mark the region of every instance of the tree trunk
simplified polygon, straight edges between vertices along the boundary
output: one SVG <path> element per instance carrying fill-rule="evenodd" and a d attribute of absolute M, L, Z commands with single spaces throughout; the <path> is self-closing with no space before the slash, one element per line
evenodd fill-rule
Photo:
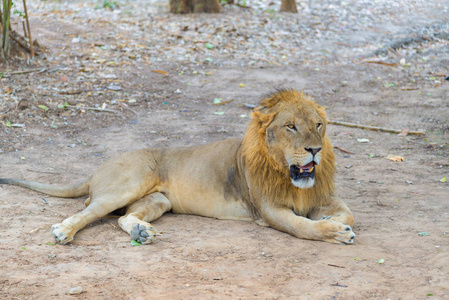
<path fill-rule="evenodd" d="M 194 13 L 217 13 L 221 12 L 221 6 L 218 0 L 170 0 L 170 12 L 179 14 Z"/>
<path fill-rule="evenodd" d="M 297 8 L 295 0 L 282 0 L 281 5 L 280 12 L 285 12 L 298 13 Z"/>

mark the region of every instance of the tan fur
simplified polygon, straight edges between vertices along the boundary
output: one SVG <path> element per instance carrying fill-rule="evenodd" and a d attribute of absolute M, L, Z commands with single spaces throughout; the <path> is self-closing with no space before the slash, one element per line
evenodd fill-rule
<path fill-rule="evenodd" d="M 243 140 L 231 139 L 191 148 L 147 149 L 126 153 L 103 164 L 90 179 L 71 186 L 60 187 L 15 179 L 0 179 L 0 183 L 19 185 L 53 195 L 65 197 L 89 195 L 83 211 L 52 227 L 52 233 L 57 241 L 64 244 L 71 241 L 75 233 L 91 222 L 119 208 L 127 207 L 126 215 L 119 219 L 120 226 L 134 239 L 146 244 L 154 240 L 156 232 L 150 223 L 167 211 L 192 214 L 223 219 L 252 220 L 291 234 L 297 237 L 351 245 L 355 236 L 352 231 L 353 217 L 346 205 L 334 195 L 334 155 L 330 141 L 326 134 L 326 118 L 324 109 L 307 96 L 295 90 L 281 90 L 266 97 L 254 111 L 248 130 Z M 295 177 L 296 171 L 310 170 L 312 162 L 314 167 L 314 177 Z"/>

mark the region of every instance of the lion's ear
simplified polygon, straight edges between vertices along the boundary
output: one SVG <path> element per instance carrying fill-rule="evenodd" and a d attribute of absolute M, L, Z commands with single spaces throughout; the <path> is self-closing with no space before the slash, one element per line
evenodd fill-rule
<path fill-rule="evenodd" d="M 268 97 L 264 99 L 259 104 L 261 108 L 260 109 L 266 108 L 270 108 L 274 106 L 280 102 L 281 100 L 280 98 L 276 97 Z"/>
<path fill-rule="evenodd" d="M 254 112 L 250 115 L 252 119 L 257 121 L 262 124 L 266 124 L 266 126 L 268 126 L 274 118 L 274 115 L 275 117 L 276 113 L 269 114 L 265 114 L 259 111 L 252 111 Z"/>

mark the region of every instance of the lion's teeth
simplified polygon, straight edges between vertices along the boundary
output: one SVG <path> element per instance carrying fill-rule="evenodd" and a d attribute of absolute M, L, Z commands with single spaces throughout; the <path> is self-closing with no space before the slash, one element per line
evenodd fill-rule
<path fill-rule="evenodd" d="M 312 172 L 314 169 L 314 167 L 313 167 L 309 169 L 309 172 Z"/>
<path fill-rule="evenodd" d="M 304 172 L 302 168 L 300 168 L 300 173 L 303 173 Z"/>

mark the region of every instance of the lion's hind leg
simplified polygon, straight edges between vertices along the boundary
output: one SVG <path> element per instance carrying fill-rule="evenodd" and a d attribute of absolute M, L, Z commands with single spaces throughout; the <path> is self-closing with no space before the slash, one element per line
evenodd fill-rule
<path fill-rule="evenodd" d="M 130 234 L 132 240 L 135 240 L 144 244 L 148 244 L 152 243 L 156 235 L 154 228 L 149 222 L 155 220 L 161 216 L 166 212 L 172 209 L 172 206 L 169 200 L 162 194 L 157 192 L 146 196 L 127 207 L 127 210 L 125 215 L 119 218 L 118 222 L 121 228 L 125 231 Z"/>

